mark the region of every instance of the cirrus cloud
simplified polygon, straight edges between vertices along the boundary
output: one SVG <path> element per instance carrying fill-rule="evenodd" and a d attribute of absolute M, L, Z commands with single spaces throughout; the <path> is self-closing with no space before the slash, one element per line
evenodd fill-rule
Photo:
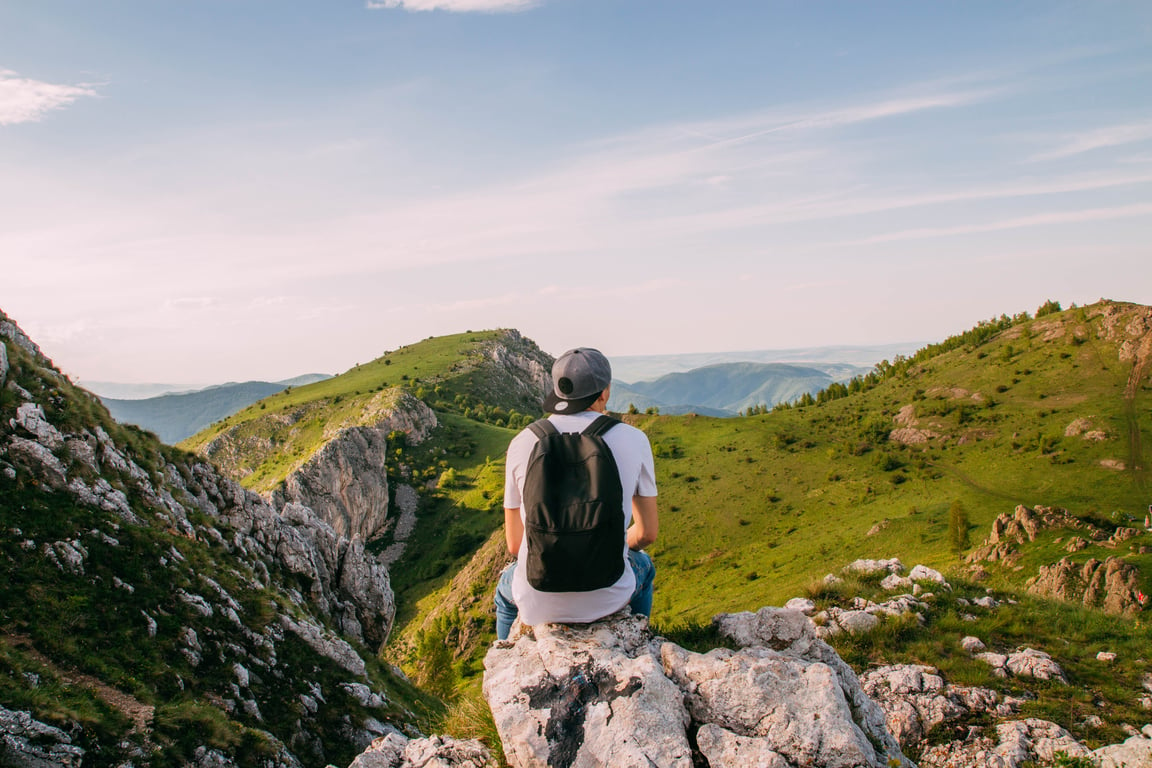
<path fill-rule="evenodd" d="M 540 4 L 540 0 L 366 0 L 365 7 L 369 9 L 402 9 L 415 12 L 440 10 L 452 12 L 476 12 L 489 13 L 516 12 L 528 10 Z"/>
<path fill-rule="evenodd" d="M 0 69 L 0 126 L 37 121 L 48 111 L 68 106 L 82 96 L 97 96 L 96 91 L 88 85 L 67 85 L 44 82 L 21 77 L 14 71 Z"/>

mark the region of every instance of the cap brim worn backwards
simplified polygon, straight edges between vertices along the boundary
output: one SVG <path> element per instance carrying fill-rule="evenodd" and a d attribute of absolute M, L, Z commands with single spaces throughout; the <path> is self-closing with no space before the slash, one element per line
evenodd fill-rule
<path fill-rule="evenodd" d="M 581 412 L 585 410 L 595 402 L 600 396 L 602 392 L 597 392 L 591 395 L 581 398 L 566 400 L 558 396 L 554 391 L 547 394 L 543 404 L 543 410 L 547 413 L 564 414 Z"/>

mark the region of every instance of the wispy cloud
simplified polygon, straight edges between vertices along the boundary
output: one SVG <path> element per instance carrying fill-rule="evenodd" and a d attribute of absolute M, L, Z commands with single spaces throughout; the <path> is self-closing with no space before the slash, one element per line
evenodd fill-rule
<path fill-rule="evenodd" d="M 1101 149 L 1140 142 L 1152 139 L 1152 120 L 1141 122 L 1124 124 L 1104 127 L 1082 133 L 1063 136 L 1061 145 L 1052 150 L 1033 155 L 1030 159 L 1036 161 L 1058 159 Z"/>
<path fill-rule="evenodd" d="M 516 12 L 528 10 L 539 5 L 541 0 L 366 0 L 365 7 L 369 9 L 402 9 L 415 12 L 440 10 L 451 12 L 470 12 L 491 13 Z"/>
<path fill-rule="evenodd" d="M 81 97 L 98 95 L 90 85 L 68 85 L 51 83 L 20 77 L 16 72 L 9 70 L 0 70 L 0 126 L 37 121 L 46 113 L 52 110 L 68 106 Z"/>
<path fill-rule="evenodd" d="M 1068 224 L 1147 216 L 1152 216 L 1152 204 L 1133 204 L 1115 207 L 1043 213 L 986 223 L 949 227 L 910 229 L 853 241 L 844 245 L 863 245 L 898 241 L 952 236 L 1032 227 Z"/>

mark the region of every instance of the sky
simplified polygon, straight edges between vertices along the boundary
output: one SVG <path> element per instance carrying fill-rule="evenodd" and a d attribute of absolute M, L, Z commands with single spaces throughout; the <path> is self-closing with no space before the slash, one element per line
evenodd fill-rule
<path fill-rule="evenodd" d="M 74 380 L 193 383 L 285 378 L 310 371 L 337 373 L 422 337 L 513 326 L 554 355 L 574 346 L 597 346 L 611 356 L 940 340 L 991 317 L 1033 310 L 1046 300 L 1084 304 L 1103 298 L 1152 304 L 1152 2 L 942 2 L 722 0 L 0 0 L 0 305 Z"/>

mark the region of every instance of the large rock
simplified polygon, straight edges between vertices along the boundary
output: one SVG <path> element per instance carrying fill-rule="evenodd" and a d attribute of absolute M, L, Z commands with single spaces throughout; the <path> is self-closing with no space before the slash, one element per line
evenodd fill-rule
<path fill-rule="evenodd" d="M 369 401 L 363 417 L 374 414 L 371 425 L 340 429 L 300 467 L 291 473 L 272 496 L 276 506 L 294 503 L 309 507 L 341 536 L 369 540 L 383 529 L 388 520 L 389 506 L 389 488 L 386 475 L 387 438 L 391 432 L 403 432 L 412 444 L 420 443 L 438 423 L 435 413 L 423 402 L 405 393 L 398 396 L 387 391 Z"/>
<path fill-rule="evenodd" d="M 1152 768 L 1152 725 L 1145 725 L 1142 733 L 1133 735 L 1123 742 L 1099 748 L 1092 753 L 1092 758 L 1100 768 Z"/>
<path fill-rule="evenodd" d="M 743 647 L 739 650 L 717 649 L 700 655 L 651 635 L 645 617 L 618 614 L 590 625 L 539 625 L 492 647 L 485 660 L 484 692 L 493 712 L 509 763 L 516 768 L 532 766 L 693 766 L 688 733 L 695 733 L 699 751 L 711 766 L 843 767 L 909 765 L 885 725 L 883 711 L 864 693 L 855 674 L 826 643 L 817 638 L 812 624 L 798 611 L 766 607 L 759 612 L 717 616 L 719 630 Z"/>
<path fill-rule="evenodd" d="M 9 369 L 9 364 L 6 346 L 3 342 L 0 342 L 0 387 L 4 386 L 6 382 Z"/>
<path fill-rule="evenodd" d="M 477 740 L 458 740 L 448 737 L 433 736 L 429 738 L 410 739 L 399 733 L 393 732 L 377 739 L 353 761 L 349 768 L 493 768 L 497 765 L 486 748 Z"/>
<path fill-rule="evenodd" d="M 8 768 L 80 768 L 86 752 L 79 747 L 71 744 L 71 738 L 64 731 L 33 719 L 27 711 L 12 711 L 0 706 L 0 764 Z"/>
<path fill-rule="evenodd" d="M 1010 705 L 1000 703 L 998 694 L 990 689 L 971 687 L 954 686 L 946 683 L 935 668 L 929 666 L 899 664 L 877 668 L 864 674 L 861 680 L 865 692 L 876 701 L 885 713 L 888 728 L 904 749 L 919 745 L 933 728 L 969 715 L 986 713 L 1009 714 L 1014 708 Z"/>
<path fill-rule="evenodd" d="M 649 643 L 653 641 L 644 616 L 618 616 L 588 625 L 540 625 L 519 635 L 514 641 L 497 642 L 485 657 L 484 693 L 493 713 L 508 761 L 513 767 L 664 766 L 671 768 L 692 768 L 691 750 L 687 737 L 688 716 L 680 689 L 664 673 Z"/>
<path fill-rule="evenodd" d="M 1135 565 L 1116 557 L 1111 556 L 1102 562 L 1092 557 L 1081 565 L 1064 558 L 1049 566 L 1040 566 L 1038 576 L 1030 582 L 1028 589 L 1033 594 L 1054 598 L 1068 602 L 1077 602 L 1089 606 L 1102 608 L 1108 613 L 1133 615 L 1143 609 L 1138 596 L 1140 592 L 1140 571 Z"/>

